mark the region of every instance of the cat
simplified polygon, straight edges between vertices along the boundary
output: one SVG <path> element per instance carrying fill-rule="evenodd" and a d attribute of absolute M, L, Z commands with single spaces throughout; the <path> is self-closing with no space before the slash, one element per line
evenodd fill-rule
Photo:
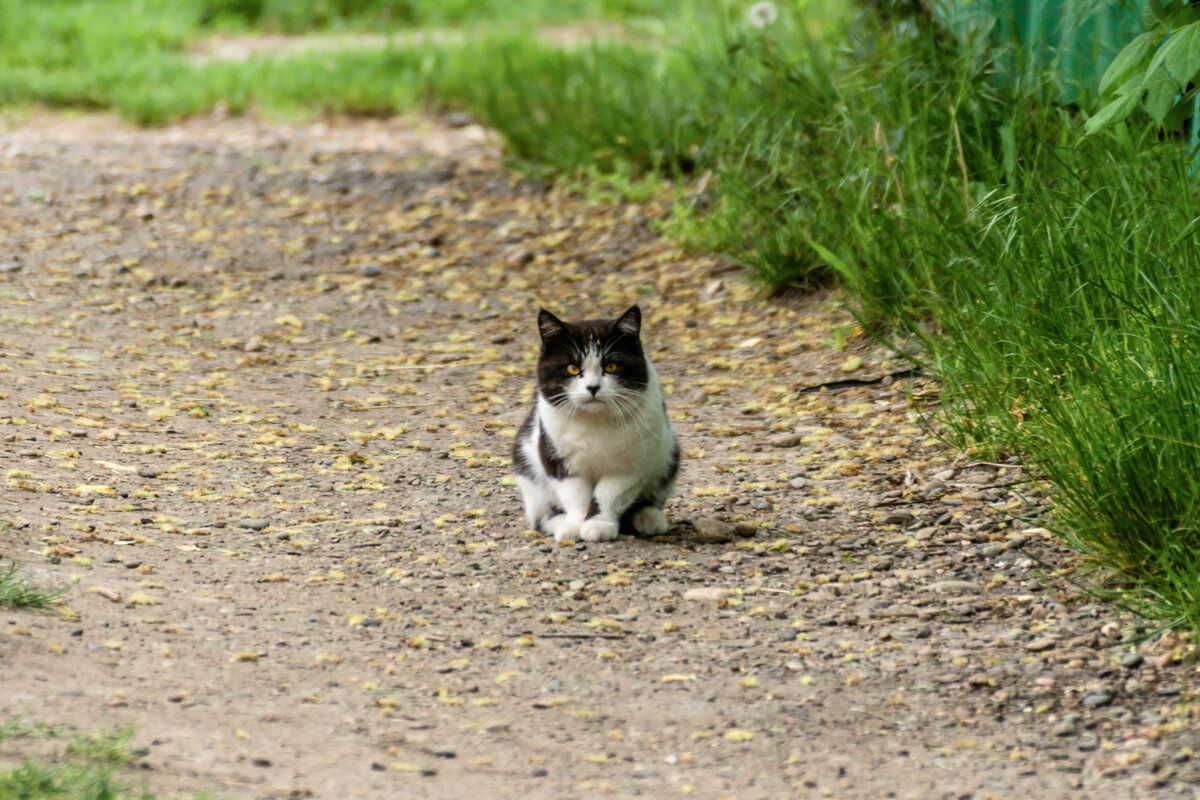
<path fill-rule="evenodd" d="M 634 304 L 619 317 L 566 323 L 544 308 L 539 310 L 538 327 L 541 339 L 534 404 L 518 432 L 513 445 L 513 463 L 529 526 L 559 540 L 613 541 L 622 530 L 650 536 L 666 533 L 669 524 L 662 508 L 673 490 L 681 454 L 667 415 L 659 379 L 640 342 L 641 310 Z"/>

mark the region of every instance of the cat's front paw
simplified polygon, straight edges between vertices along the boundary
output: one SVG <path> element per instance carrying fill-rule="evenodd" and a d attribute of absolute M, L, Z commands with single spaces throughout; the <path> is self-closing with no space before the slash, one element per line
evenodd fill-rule
<path fill-rule="evenodd" d="M 544 524 L 544 532 L 553 536 L 556 542 L 567 540 L 574 541 L 580 538 L 580 525 L 577 521 L 569 520 L 566 514 L 558 514 L 548 519 Z"/>
<path fill-rule="evenodd" d="M 598 517 L 594 517 L 585 521 L 579 530 L 579 535 L 582 540 L 592 542 L 611 541 L 617 539 L 619 530 L 618 522 Z"/>
<path fill-rule="evenodd" d="M 669 527 L 668 519 L 661 509 L 651 506 L 645 506 L 638 510 L 632 517 L 631 524 L 638 533 L 647 536 L 655 536 L 665 534 Z"/>

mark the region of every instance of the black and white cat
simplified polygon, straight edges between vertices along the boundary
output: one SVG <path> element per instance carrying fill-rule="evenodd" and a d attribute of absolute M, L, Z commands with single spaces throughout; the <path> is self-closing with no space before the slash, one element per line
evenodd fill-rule
<path fill-rule="evenodd" d="M 665 534 L 669 523 L 662 509 L 672 491 L 679 465 L 679 448 L 669 422 L 658 377 L 640 343 L 641 311 L 635 304 L 618 318 L 565 323 L 543 308 L 537 317 L 541 340 L 534 405 L 514 439 L 513 462 L 529 525 L 560 540 L 606 541 L 616 539 L 622 527 L 644 535 Z"/>

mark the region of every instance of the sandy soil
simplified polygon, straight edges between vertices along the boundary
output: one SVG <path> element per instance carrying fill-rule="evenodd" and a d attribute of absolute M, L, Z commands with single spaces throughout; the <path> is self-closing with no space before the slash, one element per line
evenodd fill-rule
<path fill-rule="evenodd" d="M 0 140 L 0 553 L 45 588 L 64 587 L 71 615 L 0 610 L 0 716 L 90 732 L 137 726 L 138 777 L 162 795 L 209 790 L 215 797 L 426 798 L 1119 798 L 1196 797 L 1195 715 L 1185 702 L 1191 672 L 1174 637 L 1143 635 L 1135 619 L 1076 594 L 1072 559 L 1035 523 L 1045 503 L 1018 464 L 982 464 L 944 449 L 919 423 L 937 401 L 935 384 L 905 380 L 805 394 L 804 386 L 903 369 L 857 331 L 833 294 L 786 301 L 763 300 L 730 264 L 683 254 L 653 232 L 662 204 L 603 206 L 503 171 L 484 131 L 408 120 L 327 122 L 308 126 L 210 119 L 145 132 L 105 119 L 32 115 L 8 121 Z M 539 303 L 568 318 L 614 314 L 636 300 L 646 313 L 645 336 L 663 378 L 685 458 L 668 536 L 560 546 L 525 530 L 507 452 L 531 392 Z M 0 761 L 61 757 L 61 740 L 24 737 L 0 744 Z"/>

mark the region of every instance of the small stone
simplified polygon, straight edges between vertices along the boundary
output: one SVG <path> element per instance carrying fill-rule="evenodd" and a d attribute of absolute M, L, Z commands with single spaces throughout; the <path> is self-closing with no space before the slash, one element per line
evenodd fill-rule
<path fill-rule="evenodd" d="M 908 511 L 897 511 L 888 514 L 880 520 L 881 524 L 888 525 L 906 525 L 914 521 L 914 515 Z"/>
<path fill-rule="evenodd" d="M 242 347 L 243 351 L 249 353 L 260 352 L 265 349 L 264 343 L 257 341 L 249 341 Z"/>
<path fill-rule="evenodd" d="M 932 480 L 944 483 L 951 481 L 955 476 L 957 472 L 953 469 L 947 469 L 936 473 L 932 476 Z"/>
<path fill-rule="evenodd" d="M 914 638 L 919 639 L 924 639 L 932 637 L 932 628 L 924 626 L 917 630 L 914 634 Z"/>
<path fill-rule="evenodd" d="M 698 587 L 686 590 L 683 595 L 683 599 L 688 600 L 721 600 L 729 595 L 729 591 L 722 587 L 711 586 L 707 587 Z"/>
<path fill-rule="evenodd" d="M 969 581 L 955 580 L 944 580 L 931 583 L 922 588 L 926 591 L 935 592 L 941 594 L 976 594 L 980 592 L 980 588 L 978 584 Z"/>
<path fill-rule="evenodd" d="M 777 641 L 784 642 L 796 641 L 798 635 L 797 631 L 790 629 L 786 629 L 777 632 L 776 637 Z"/>
<path fill-rule="evenodd" d="M 151 479 L 159 477 L 157 471 L 149 467 L 140 467 L 137 471 L 138 476 L 145 478 Z"/>
<path fill-rule="evenodd" d="M 265 519 L 257 518 L 249 518 L 239 521 L 239 527 L 251 530 L 260 531 L 270 526 L 270 521 Z"/>
<path fill-rule="evenodd" d="M 757 526 L 750 523 L 740 522 L 734 524 L 735 533 L 740 537 L 748 538 L 755 536 L 759 529 Z"/>
<path fill-rule="evenodd" d="M 365 277 L 375 277 L 381 275 L 383 271 L 379 264 L 369 263 L 362 267 L 361 274 Z"/>
<path fill-rule="evenodd" d="M 464 112 L 457 112 L 448 114 L 443 118 L 443 122 L 448 126 L 454 128 L 462 128 L 474 124 L 474 118 L 470 113 Z"/>
<path fill-rule="evenodd" d="M 508 250 L 503 259 L 505 265 L 511 267 L 522 267 L 534 260 L 535 255 L 528 247 L 518 246 Z"/>
<path fill-rule="evenodd" d="M 697 389 L 691 394 L 689 399 L 693 404 L 702 405 L 708 401 L 709 397 L 708 393 L 701 389 Z"/>
<path fill-rule="evenodd" d="M 857 448 L 857 443 L 848 437 L 839 434 L 835 434 L 830 436 L 825 440 L 828 445 L 845 448 Z"/>
<path fill-rule="evenodd" d="M 801 489 L 807 487 L 810 483 L 809 479 L 802 477 L 791 478 L 789 482 L 790 486 L 795 489 Z"/>
<path fill-rule="evenodd" d="M 23 268 L 22 262 L 12 262 L 0 263 L 0 273 L 11 273 L 19 271 Z"/>
<path fill-rule="evenodd" d="M 536 778 L 545 777 L 549 774 L 545 768 L 537 768 L 532 771 L 531 776 Z"/>
<path fill-rule="evenodd" d="M 1048 636 L 1036 638 L 1024 644 L 1023 648 L 1030 652 L 1041 652 L 1052 648 L 1056 646 L 1057 642 L 1057 638 Z"/>
<path fill-rule="evenodd" d="M 1084 696 L 1080 703 L 1085 707 L 1094 708 L 1104 706 L 1112 702 L 1113 697 L 1111 693 L 1108 689 L 1100 688 Z"/>
<path fill-rule="evenodd" d="M 1068 718 L 1061 721 L 1051 728 L 1050 735 L 1056 737 L 1065 737 L 1075 735 L 1077 728 L 1077 720 Z"/>
<path fill-rule="evenodd" d="M 773 510 L 774 506 L 767 500 L 760 498 L 756 498 L 750 501 L 751 507 L 756 510 L 765 511 Z"/>
<path fill-rule="evenodd" d="M 511 341 L 510 337 L 504 334 L 496 334 L 491 336 L 489 340 L 493 344 L 505 344 Z"/>
<path fill-rule="evenodd" d="M 796 447 L 802 443 L 803 437 L 801 434 L 791 433 L 786 433 L 771 437 L 767 440 L 767 444 L 773 447 L 780 448 L 792 448 Z"/>
<path fill-rule="evenodd" d="M 1144 661 L 1144 657 L 1138 653 L 1128 653 L 1121 658 L 1120 665 L 1127 669 L 1135 669 L 1141 666 Z"/>
<path fill-rule="evenodd" d="M 710 517 L 701 517 L 694 520 L 695 537 L 698 542 L 705 544 L 713 544 L 726 543 L 732 540 L 735 534 L 734 526 L 725 521 Z"/>

